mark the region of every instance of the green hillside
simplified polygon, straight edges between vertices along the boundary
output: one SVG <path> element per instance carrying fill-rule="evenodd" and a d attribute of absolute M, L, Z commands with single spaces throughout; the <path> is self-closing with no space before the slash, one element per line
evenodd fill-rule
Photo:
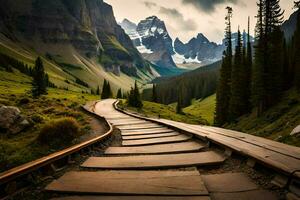
<path fill-rule="evenodd" d="M 208 121 L 208 123 L 212 125 L 214 121 L 215 103 L 216 95 L 212 95 L 202 100 L 194 100 L 192 103 L 192 105 L 183 109 L 184 112 L 192 115 L 197 117 L 201 117 L 206 120 Z"/>

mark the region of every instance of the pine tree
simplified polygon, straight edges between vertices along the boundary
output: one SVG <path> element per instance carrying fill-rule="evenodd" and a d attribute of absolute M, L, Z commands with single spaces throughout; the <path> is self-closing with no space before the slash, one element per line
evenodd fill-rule
<path fill-rule="evenodd" d="M 153 84 L 152 93 L 152 102 L 158 103 L 156 102 L 158 102 L 157 95 L 157 90 L 156 92 L 157 89 L 155 84 Z"/>
<path fill-rule="evenodd" d="M 258 4 L 257 2 L 258 9 L 257 22 L 255 30 L 255 47 L 254 64 L 252 74 L 252 92 L 251 99 L 253 107 L 257 107 L 257 116 L 261 115 L 264 109 L 264 95 L 265 91 L 264 82 L 264 51 L 263 46 L 264 34 L 263 13 L 264 8 L 263 4 L 263 0 L 260 0 Z"/>
<path fill-rule="evenodd" d="M 102 85 L 101 99 L 107 99 L 107 82 L 104 78 L 103 87 Z"/>
<path fill-rule="evenodd" d="M 113 96 L 113 95 L 110 84 L 111 83 L 107 82 L 107 95 L 106 93 L 107 97 L 108 98 L 112 98 Z"/>
<path fill-rule="evenodd" d="M 46 72 L 45 74 L 43 63 L 40 57 L 38 57 L 35 63 L 35 66 L 33 70 L 33 82 L 32 95 L 36 97 L 47 93 L 47 77 L 48 79 Z"/>
<path fill-rule="evenodd" d="M 136 80 L 135 83 L 134 88 L 131 88 L 130 93 L 129 93 L 127 101 L 128 101 L 128 105 L 134 107 L 138 108 L 142 108 L 143 107 L 143 103 L 142 103 L 138 87 Z"/>
<path fill-rule="evenodd" d="M 117 93 L 117 97 L 115 98 L 119 99 L 122 99 L 122 92 L 121 88 L 120 88 Z"/>
<path fill-rule="evenodd" d="M 299 93 L 300 91 L 300 56 L 299 52 L 300 46 L 300 1 L 296 1 L 295 4 L 295 8 L 299 9 L 298 10 L 297 21 L 297 27 L 293 37 L 293 59 L 294 59 L 293 63 L 295 71 L 295 79 L 294 77 L 296 87 Z"/>
<path fill-rule="evenodd" d="M 247 48 L 245 61 L 244 66 L 245 64 L 245 94 L 244 98 L 245 104 L 246 105 L 244 114 L 250 112 L 251 110 L 251 89 L 252 71 L 252 66 L 253 64 L 252 59 L 253 61 L 252 52 L 252 45 L 250 37 L 250 17 L 248 17 L 248 24 L 247 39 L 247 43 L 246 48 Z M 246 43 L 246 41 L 243 42 Z"/>
<path fill-rule="evenodd" d="M 96 91 L 96 95 L 100 95 L 100 87 L 98 86 Z"/>
<path fill-rule="evenodd" d="M 225 34 L 226 44 L 226 50 L 223 57 L 222 61 L 222 65 L 220 73 L 220 78 L 217 90 L 216 110 L 215 115 L 215 124 L 220 126 L 227 122 L 228 120 L 228 109 L 230 101 L 231 80 L 232 62 L 232 48 L 231 27 L 232 9 L 231 7 L 227 7 L 226 24 Z"/>
<path fill-rule="evenodd" d="M 230 119 L 231 121 L 239 117 L 244 113 L 246 105 L 245 104 L 246 102 L 244 101 L 245 83 L 244 77 L 245 73 L 243 62 L 243 55 L 242 50 L 243 52 L 243 47 L 241 35 L 240 30 L 238 30 L 237 46 L 236 46 L 234 58 L 234 62 L 232 68 L 232 76 L 231 91 L 231 95 L 229 109 L 229 113 Z"/>
<path fill-rule="evenodd" d="M 178 93 L 178 97 L 176 109 L 176 113 L 178 114 L 182 114 L 182 98 L 180 93 Z"/>
<path fill-rule="evenodd" d="M 283 88 L 282 72 L 283 72 L 283 34 L 280 28 L 283 21 L 283 13 L 279 5 L 279 0 L 260 0 L 258 4 L 259 10 L 257 18 L 258 18 L 256 29 L 255 64 L 253 74 L 252 83 L 253 81 L 252 90 L 252 98 L 253 106 L 257 108 L 257 114 L 260 115 L 266 110 L 276 103 L 278 98 L 280 98 Z"/>

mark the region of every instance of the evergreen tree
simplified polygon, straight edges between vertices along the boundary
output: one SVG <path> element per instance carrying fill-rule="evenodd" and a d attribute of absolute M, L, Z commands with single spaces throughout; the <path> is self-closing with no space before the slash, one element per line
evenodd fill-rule
<path fill-rule="evenodd" d="M 295 4 L 295 8 L 299 9 L 298 10 L 297 21 L 297 27 L 293 37 L 293 61 L 293 66 L 295 70 L 295 79 L 294 77 L 296 88 L 297 86 L 297 89 L 300 93 L 300 55 L 299 51 L 300 47 L 300 10 L 299 12 L 300 6 L 300 1 L 296 1 Z"/>
<path fill-rule="evenodd" d="M 98 86 L 96 91 L 96 95 L 100 95 L 100 87 Z"/>
<path fill-rule="evenodd" d="M 227 7 L 227 14 L 225 19 L 226 21 L 225 37 L 226 41 L 226 50 L 223 57 L 222 62 L 222 67 L 220 73 L 220 77 L 219 84 L 217 90 L 216 110 L 215 117 L 215 124 L 218 125 L 222 125 L 228 121 L 228 111 L 230 100 L 231 81 L 232 61 L 232 48 L 231 27 L 232 9 L 231 7 Z"/>
<path fill-rule="evenodd" d="M 152 93 L 152 102 L 153 102 L 157 103 L 158 101 L 157 96 L 157 92 L 156 89 L 157 91 L 156 86 L 157 85 L 153 84 Z"/>
<path fill-rule="evenodd" d="M 112 98 L 113 96 L 113 95 L 110 84 L 111 83 L 107 82 L 107 98 Z"/>
<path fill-rule="evenodd" d="M 250 37 L 250 17 L 248 17 L 248 25 L 247 38 L 247 42 L 246 49 L 247 47 L 246 53 L 245 64 L 244 62 L 245 68 L 245 80 L 244 78 L 245 86 L 245 94 L 244 99 L 246 107 L 245 108 L 245 112 L 243 113 L 247 113 L 251 111 L 251 89 L 252 71 L 252 63 L 253 65 L 252 58 L 253 60 L 252 53 L 252 45 Z M 243 42 L 246 43 L 246 41 Z"/>
<path fill-rule="evenodd" d="M 135 83 L 134 88 L 131 88 L 130 93 L 129 93 L 127 101 L 128 101 L 128 105 L 134 107 L 138 108 L 142 108 L 143 107 L 143 103 L 142 103 L 139 91 L 136 80 Z"/>
<path fill-rule="evenodd" d="M 252 94 L 251 98 L 253 107 L 257 107 L 257 113 L 258 117 L 263 111 L 264 105 L 264 95 L 265 91 L 264 82 L 264 51 L 263 46 L 264 34 L 263 13 L 264 8 L 263 4 L 263 0 L 261 0 L 257 3 L 258 9 L 257 22 L 255 30 L 255 47 L 254 64 L 252 74 Z"/>
<path fill-rule="evenodd" d="M 38 57 L 35 63 L 35 66 L 33 70 L 33 82 L 32 95 L 36 97 L 47 93 L 48 76 L 47 75 L 44 70 L 43 62 L 42 61 L 40 57 Z"/>
<path fill-rule="evenodd" d="M 246 103 L 243 97 L 244 97 L 245 87 L 245 82 L 244 77 L 245 73 L 243 61 L 243 47 L 241 34 L 239 29 L 238 31 L 237 46 L 236 46 L 234 58 L 234 62 L 232 68 L 232 76 L 231 91 L 231 95 L 229 109 L 229 113 L 230 119 L 231 121 L 237 118 L 243 114 L 244 114 L 246 105 L 245 103 Z"/>
<path fill-rule="evenodd" d="M 117 93 L 117 97 L 116 98 L 118 99 L 122 99 L 123 95 L 122 97 L 122 92 L 121 88 L 120 88 Z"/>
<path fill-rule="evenodd" d="M 104 78 L 104 80 L 102 88 L 101 99 L 107 99 L 107 82 Z"/>
<path fill-rule="evenodd" d="M 180 93 L 178 93 L 178 97 L 176 109 L 176 113 L 178 114 L 182 114 L 182 98 Z"/>
<path fill-rule="evenodd" d="M 253 84 L 252 91 L 252 100 L 254 107 L 257 107 L 257 114 L 259 115 L 270 107 L 275 104 L 278 98 L 280 98 L 283 88 L 282 71 L 283 73 L 283 34 L 280 28 L 283 21 L 283 13 L 279 5 L 279 0 L 260 0 L 258 4 L 259 9 L 258 16 L 257 15 L 258 20 L 256 28 L 256 40 L 255 63 L 252 80 Z"/>

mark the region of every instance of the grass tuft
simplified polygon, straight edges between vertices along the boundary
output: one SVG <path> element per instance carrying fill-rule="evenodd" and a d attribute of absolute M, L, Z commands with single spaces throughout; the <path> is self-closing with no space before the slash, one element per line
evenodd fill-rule
<path fill-rule="evenodd" d="M 38 137 L 38 140 L 41 144 L 46 145 L 53 147 L 59 147 L 66 144 L 71 144 L 74 139 L 79 135 L 80 126 L 74 118 L 66 117 L 68 118 L 63 118 L 56 120 L 51 121 L 44 125 L 41 130 Z"/>

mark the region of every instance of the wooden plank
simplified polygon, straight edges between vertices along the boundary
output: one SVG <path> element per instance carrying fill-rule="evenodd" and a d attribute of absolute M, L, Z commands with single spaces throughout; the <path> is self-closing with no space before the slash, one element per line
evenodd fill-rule
<path fill-rule="evenodd" d="M 128 195 L 170 195 L 175 196 L 180 195 L 184 196 L 195 195 L 209 195 L 200 176 L 195 170 L 193 171 L 154 171 L 122 172 L 118 171 L 104 172 L 68 172 L 59 179 L 54 181 L 47 186 L 46 190 L 50 191 L 70 193 L 91 194 L 110 194 L 121 195 L 119 194 Z"/>
<path fill-rule="evenodd" d="M 248 176 L 243 173 L 225 173 L 223 174 L 203 175 L 202 177 L 209 192 L 240 192 L 258 189 L 258 186 L 255 184 L 253 182 Z"/>
<path fill-rule="evenodd" d="M 297 170 L 300 170 L 300 160 L 295 158 L 294 156 L 290 156 L 285 154 L 283 154 L 278 151 L 271 150 L 270 148 L 265 148 L 264 145 L 254 144 L 250 141 L 238 137 L 215 133 L 206 129 L 201 126 L 190 125 L 163 119 L 156 120 L 181 129 L 206 138 L 210 140 L 223 145 L 229 147 L 238 152 L 249 156 L 263 163 L 268 166 L 281 172 L 288 174 L 292 173 Z M 300 172 L 298 175 L 297 173 L 294 175 L 300 178 Z M 291 148 L 294 149 L 294 147 Z"/>
<path fill-rule="evenodd" d="M 210 200 L 210 197 L 208 196 L 73 196 L 69 197 L 54 198 L 51 200 L 184 200 Z"/>
<path fill-rule="evenodd" d="M 131 125 L 123 126 L 119 126 L 117 127 L 121 130 L 135 130 L 150 129 L 161 128 L 165 127 L 157 124 L 152 123 L 154 124 L 142 125 Z"/>
<path fill-rule="evenodd" d="M 136 130 L 132 130 L 126 131 L 122 130 L 121 133 L 124 136 L 136 135 L 153 134 L 157 134 L 164 133 L 173 132 L 174 130 L 166 128 L 156 128 L 154 129 L 149 129 L 145 130 L 147 129 L 142 130 L 140 129 Z"/>
<path fill-rule="evenodd" d="M 151 125 L 153 125 L 153 123 L 151 122 L 144 121 L 140 120 L 142 121 L 130 122 L 115 123 L 112 123 L 116 126 L 120 127 L 125 126 L 123 127 L 127 126 L 142 125 L 146 126 Z"/>
<path fill-rule="evenodd" d="M 232 193 L 212 193 L 211 195 L 211 199 L 214 200 L 280 200 L 274 194 L 268 191 L 264 190 L 255 190 L 253 191 L 236 192 Z"/>
<path fill-rule="evenodd" d="M 142 135 L 128 136 L 122 136 L 122 139 L 125 140 L 129 140 L 144 139 L 159 138 L 174 136 L 180 135 L 180 133 L 176 132 L 171 132 L 169 133 L 152 134 L 146 134 Z"/>
<path fill-rule="evenodd" d="M 181 142 L 186 141 L 192 138 L 191 137 L 191 136 L 186 135 L 182 134 L 181 135 L 168 137 L 160 138 L 143 139 L 133 140 L 126 140 L 122 141 L 122 146 L 138 146 L 145 145 L 158 144 L 162 144 L 176 142 Z"/>
<path fill-rule="evenodd" d="M 174 154 L 154 155 L 131 156 L 115 157 L 91 157 L 80 166 L 90 168 L 115 169 L 151 169 L 164 168 L 181 167 L 198 166 L 220 164 L 226 159 L 223 155 L 213 151 L 207 151 L 209 152 L 191 153 Z"/>
<path fill-rule="evenodd" d="M 189 142 L 187 142 L 175 143 L 167 144 L 153 145 L 134 147 L 109 147 L 105 152 L 105 154 L 111 155 L 128 154 L 149 154 L 170 153 L 181 153 L 185 152 L 196 151 L 201 149 L 205 147 L 205 144 L 201 144 L 193 141 Z"/>

